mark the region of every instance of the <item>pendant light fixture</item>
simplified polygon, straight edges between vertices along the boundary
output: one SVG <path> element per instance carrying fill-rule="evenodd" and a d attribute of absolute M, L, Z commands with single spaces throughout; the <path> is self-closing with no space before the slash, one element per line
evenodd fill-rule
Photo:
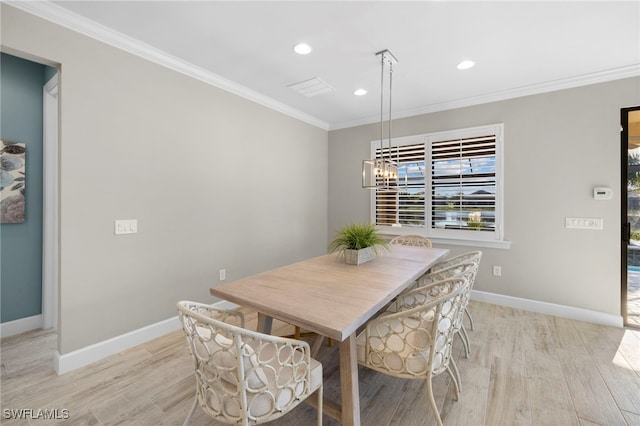
<path fill-rule="evenodd" d="M 362 171 L 362 188 L 380 190 L 397 190 L 398 178 L 398 163 L 392 159 L 391 144 L 391 121 L 393 64 L 397 64 L 397 60 L 390 51 L 386 49 L 375 54 L 380 58 L 381 68 L 380 116 L 380 146 L 379 155 L 374 155 L 374 158 L 367 160 L 363 160 Z M 389 83 L 388 139 L 386 150 L 384 144 L 384 85 L 385 69 L 388 65 Z"/>

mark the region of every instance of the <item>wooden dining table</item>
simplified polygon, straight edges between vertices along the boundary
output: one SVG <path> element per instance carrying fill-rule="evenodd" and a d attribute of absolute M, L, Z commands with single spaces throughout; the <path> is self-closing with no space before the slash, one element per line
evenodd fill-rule
<path fill-rule="evenodd" d="M 291 264 L 211 288 L 212 295 L 239 305 L 255 309 L 258 313 L 258 331 L 270 334 L 272 318 L 277 319 L 340 342 L 339 353 L 341 392 L 341 405 L 327 399 L 323 404 L 324 411 L 342 422 L 344 426 L 360 425 L 360 414 L 356 341 L 356 330 L 364 324 L 432 266 L 450 252 L 446 249 L 391 245 L 388 251 L 380 248 L 375 259 L 360 265 L 348 265 L 338 254 L 328 254 Z"/>

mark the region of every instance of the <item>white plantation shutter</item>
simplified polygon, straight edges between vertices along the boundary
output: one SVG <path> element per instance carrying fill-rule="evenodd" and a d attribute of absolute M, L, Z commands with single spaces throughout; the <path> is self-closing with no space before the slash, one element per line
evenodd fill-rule
<path fill-rule="evenodd" d="M 479 231 L 491 231 L 495 230 L 496 174 L 496 142 L 495 135 L 484 135 L 482 136 L 433 142 L 431 146 L 430 168 L 431 178 L 431 227 L 436 228 L 461 229 L 471 229 Z"/>
<path fill-rule="evenodd" d="M 376 225 L 399 225 L 413 227 L 424 227 L 425 221 L 425 147 L 424 143 L 419 143 L 392 147 L 391 152 L 391 158 L 399 164 L 399 185 L 397 190 L 376 190 Z M 390 149 L 386 148 L 382 151 L 378 148 L 376 154 L 379 158 L 382 153 L 388 159 Z"/>
<path fill-rule="evenodd" d="M 398 162 L 400 181 L 397 189 L 375 191 L 375 224 L 385 226 L 400 228 L 423 228 L 421 232 L 427 236 L 467 240 L 502 240 L 502 186 L 501 182 L 502 164 L 502 124 L 422 135 L 394 140 L 393 148 L 375 149 L 376 157 L 384 156 Z"/>

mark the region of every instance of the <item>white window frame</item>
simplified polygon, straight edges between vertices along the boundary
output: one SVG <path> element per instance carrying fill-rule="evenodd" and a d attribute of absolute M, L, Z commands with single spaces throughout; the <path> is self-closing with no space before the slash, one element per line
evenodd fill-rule
<path fill-rule="evenodd" d="M 449 229 L 440 229 L 432 227 L 432 199 L 430 195 L 431 181 L 431 172 L 425 174 L 425 227 L 404 227 L 399 224 L 388 226 L 384 225 L 378 226 L 379 231 L 390 236 L 406 234 L 418 234 L 426 236 L 434 243 L 510 249 L 510 242 L 504 240 L 504 160 L 503 149 L 504 127 L 502 123 L 417 135 L 392 139 L 392 146 L 398 146 L 425 143 L 425 170 L 431 170 L 431 143 L 453 139 L 495 134 L 495 172 L 496 176 L 495 193 L 495 231 L 480 231 Z M 371 191 L 371 222 L 376 224 L 376 191 Z M 371 141 L 371 152 L 372 158 L 376 155 L 376 151 L 380 146 L 380 141 Z"/>

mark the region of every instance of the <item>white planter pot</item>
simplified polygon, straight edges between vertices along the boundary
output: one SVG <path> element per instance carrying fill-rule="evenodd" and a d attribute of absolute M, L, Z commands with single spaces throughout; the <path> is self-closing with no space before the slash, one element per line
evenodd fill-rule
<path fill-rule="evenodd" d="M 358 265 L 371 260 L 375 258 L 376 256 L 375 250 L 371 246 L 363 249 L 357 250 L 345 250 L 345 261 L 347 264 Z"/>

